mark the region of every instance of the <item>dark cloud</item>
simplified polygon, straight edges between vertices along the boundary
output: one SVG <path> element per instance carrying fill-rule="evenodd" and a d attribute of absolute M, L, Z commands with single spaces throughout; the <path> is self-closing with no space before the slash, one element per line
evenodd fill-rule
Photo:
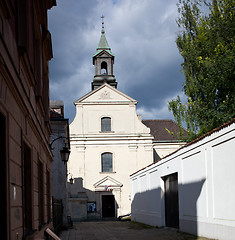
<path fill-rule="evenodd" d="M 143 114 L 143 118 L 172 118 L 172 114 L 168 110 L 167 102 L 178 94 L 181 94 L 183 80 L 183 76 L 180 72 L 182 59 L 179 54 L 175 43 L 177 28 L 175 21 L 177 14 L 176 0 L 99 0 L 73 0 L 59 1 L 56 2 L 58 6 L 53 8 L 49 14 L 49 27 L 52 34 L 54 58 L 50 64 L 50 91 L 52 100 L 63 100 L 65 104 L 65 114 L 72 121 L 75 114 L 75 109 L 73 102 L 90 91 L 94 73 L 94 68 L 92 64 L 92 55 L 94 54 L 100 38 L 101 22 L 100 15 L 105 15 L 105 28 L 107 40 L 115 56 L 115 61 L 114 70 L 118 85 L 119 90 L 134 98 L 138 101 L 138 113 Z"/>

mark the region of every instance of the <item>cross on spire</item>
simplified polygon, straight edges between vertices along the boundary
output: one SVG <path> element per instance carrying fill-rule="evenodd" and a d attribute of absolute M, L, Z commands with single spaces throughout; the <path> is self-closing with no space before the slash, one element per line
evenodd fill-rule
<path fill-rule="evenodd" d="M 104 26 L 104 22 L 103 19 L 104 21 L 104 16 L 103 15 L 101 16 L 102 20 L 102 28 Z"/>

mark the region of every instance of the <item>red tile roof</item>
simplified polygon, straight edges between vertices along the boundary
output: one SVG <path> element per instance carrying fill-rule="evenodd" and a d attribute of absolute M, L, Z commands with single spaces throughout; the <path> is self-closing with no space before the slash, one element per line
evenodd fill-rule
<path fill-rule="evenodd" d="M 154 141 L 177 141 L 178 139 L 177 135 L 179 132 L 179 128 L 176 122 L 172 120 L 158 120 L 154 119 L 156 120 L 142 120 L 143 124 L 150 128 L 150 132 L 154 137 Z M 167 131 L 167 129 L 171 132 L 175 133 L 173 135 Z M 185 129 L 185 134 L 187 134 L 187 132 Z"/>

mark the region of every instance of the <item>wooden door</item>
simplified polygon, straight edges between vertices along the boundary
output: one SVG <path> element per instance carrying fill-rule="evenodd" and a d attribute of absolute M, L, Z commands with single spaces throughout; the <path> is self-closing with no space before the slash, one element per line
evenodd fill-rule
<path fill-rule="evenodd" d="M 179 228 L 179 215 L 178 196 L 178 175 L 179 174 L 175 173 L 164 177 L 165 195 L 165 216 L 166 226 L 169 227 L 175 228 Z"/>
<path fill-rule="evenodd" d="M 115 200 L 114 195 L 102 195 L 102 217 L 115 217 Z"/>

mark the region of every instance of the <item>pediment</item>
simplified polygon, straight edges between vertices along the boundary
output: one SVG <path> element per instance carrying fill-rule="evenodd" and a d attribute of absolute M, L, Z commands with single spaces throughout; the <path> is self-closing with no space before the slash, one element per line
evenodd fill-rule
<path fill-rule="evenodd" d="M 98 50 L 100 51 L 93 56 L 97 58 L 98 57 L 113 57 L 111 58 L 115 57 L 107 51 L 105 50 Z"/>
<path fill-rule="evenodd" d="M 103 85 L 98 88 L 87 94 L 81 98 L 74 102 L 75 105 L 81 103 L 93 104 L 96 103 L 115 103 L 113 102 L 120 103 L 132 103 L 136 104 L 137 102 L 136 100 L 132 98 L 121 92 L 115 88 L 106 83 L 103 84 Z"/>
<path fill-rule="evenodd" d="M 105 51 L 103 51 L 96 56 L 101 57 L 112 57 L 112 55 L 111 55 L 107 52 Z"/>
<path fill-rule="evenodd" d="M 107 176 L 105 177 L 94 184 L 95 189 L 98 190 L 102 190 L 107 191 L 108 189 L 119 188 L 123 186 L 123 184 L 113 178 L 109 177 L 111 176 Z"/>

